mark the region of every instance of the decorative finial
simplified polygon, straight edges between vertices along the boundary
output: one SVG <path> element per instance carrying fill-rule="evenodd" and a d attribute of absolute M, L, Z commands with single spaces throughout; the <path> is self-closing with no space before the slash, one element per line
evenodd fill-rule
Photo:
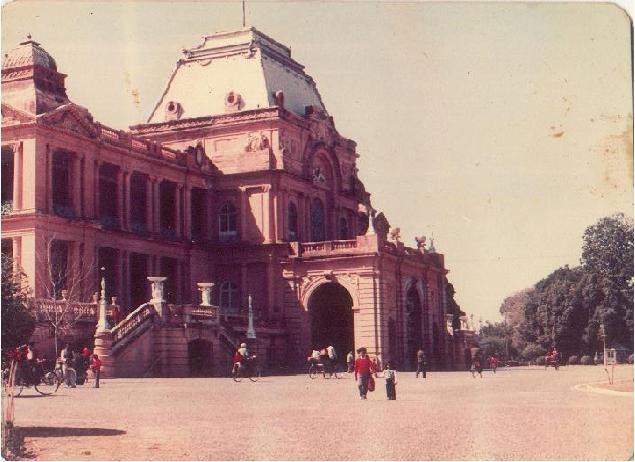
<path fill-rule="evenodd" d="M 242 3 L 242 23 L 243 29 L 246 25 L 245 8 L 245 0 L 243 0 Z"/>

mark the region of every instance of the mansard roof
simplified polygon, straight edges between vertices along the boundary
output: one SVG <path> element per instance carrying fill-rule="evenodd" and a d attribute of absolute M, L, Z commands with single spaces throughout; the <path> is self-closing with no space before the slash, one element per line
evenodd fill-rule
<path fill-rule="evenodd" d="M 147 123 L 157 123 L 170 120 L 185 119 L 280 106 L 300 116 L 305 116 L 305 107 L 310 106 L 325 112 L 321 97 L 313 79 L 304 72 L 304 67 L 292 59 L 290 49 L 252 27 L 235 31 L 215 33 L 204 37 L 203 43 L 191 49 L 183 50 L 184 58 L 178 61 L 176 68 L 170 78 L 164 91 L 149 117 Z"/>

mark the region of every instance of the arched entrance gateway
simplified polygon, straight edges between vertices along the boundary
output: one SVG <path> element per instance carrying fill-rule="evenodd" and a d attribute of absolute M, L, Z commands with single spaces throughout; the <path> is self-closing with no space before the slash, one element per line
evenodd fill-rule
<path fill-rule="evenodd" d="M 341 284 L 330 282 L 320 285 L 311 295 L 307 304 L 311 325 L 311 346 L 315 349 L 321 349 L 330 345 L 334 347 L 340 362 L 345 361 L 346 354 L 354 349 L 354 330 L 352 306 L 353 302 L 349 293 Z"/>

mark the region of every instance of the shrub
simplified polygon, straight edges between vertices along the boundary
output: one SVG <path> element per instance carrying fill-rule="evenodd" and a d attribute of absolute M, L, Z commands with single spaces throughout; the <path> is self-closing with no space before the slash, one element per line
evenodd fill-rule
<path fill-rule="evenodd" d="M 634 355 L 632 354 L 630 354 L 627 359 L 627 360 L 629 364 L 633 364 L 634 362 Z"/>
<path fill-rule="evenodd" d="M 538 356 L 535 361 L 535 364 L 539 366 L 544 366 L 546 361 L 544 356 Z"/>
<path fill-rule="evenodd" d="M 580 359 L 577 355 L 573 355 L 569 357 L 568 362 L 569 365 L 575 365 L 579 364 L 580 360 Z"/>
<path fill-rule="evenodd" d="M 585 365 L 594 365 L 594 361 L 592 357 L 588 355 L 584 355 L 580 360 L 580 364 Z"/>
<path fill-rule="evenodd" d="M 544 356 L 544 349 L 543 349 L 539 346 L 534 344 L 530 344 L 525 347 L 525 348 L 522 353 L 523 358 L 527 359 L 528 360 L 533 360 L 540 356 Z"/>

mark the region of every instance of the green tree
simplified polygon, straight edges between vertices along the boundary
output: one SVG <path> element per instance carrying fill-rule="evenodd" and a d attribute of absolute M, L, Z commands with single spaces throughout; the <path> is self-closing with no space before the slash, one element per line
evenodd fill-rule
<path fill-rule="evenodd" d="M 589 274 L 594 276 L 593 282 L 594 286 L 593 300 L 596 304 L 592 318 L 593 326 L 597 323 L 604 324 L 608 344 L 618 344 L 633 349 L 633 220 L 620 213 L 600 219 L 596 224 L 586 228 L 583 237 L 582 256 L 581 261 L 584 270 Z"/>
<path fill-rule="evenodd" d="M 30 291 L 26 275 L 20 270 L 15 269 L 14 261 L 3 254 L 1 258 L 2 272 L 1 295 L 1 333 L 2 337 L 1 344 L 3 367 L 6 363 L 8 351 L 27 342 L 34 330 L 35 326 L 34 320 L 30 313 Z"/>

